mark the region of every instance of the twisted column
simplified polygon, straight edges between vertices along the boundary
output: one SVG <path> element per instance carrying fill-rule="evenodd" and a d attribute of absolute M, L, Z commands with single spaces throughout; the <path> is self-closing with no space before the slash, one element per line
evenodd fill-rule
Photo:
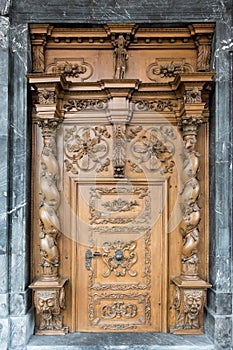
<path fill-rule="evenodd" d="M 198 272 L 198 264 L 199 260 L 198 255 L 199 231 L 200 213 L 200 209 L 198 204 L 198 200 L 200 189 L 199 181 L 197 177 L 197 173 L 199 169 L 199 154 L 196 150 L 198 127 L 203 121 L 203 117 L 184 116 L 181 120 L 181 128 L 183 132 L 183 136 L 185 152 L 184 159 L 184 183 L 182 193 L 182 203 L 183 219 L 181 233 L 183 237 L 182 256 L 182 279 L 191 280 L 199 279 Z"/>
<path fill-rule="evenodd" d="M 58 278 L 59 254 L 57 243 L 57 239 L 60 233 L 60 223 L 58 215 L 58 208 L 60 204 L 60 195 L 57 187 L 57 183 L 59 175 L 59 168 L 57 159 L 56 138 L 58 123 L 57 121 L 52 121 L 48 119 L 39 122 L 39 126 L 41 127 L 43 139 L 43 148 L 41 156 L 40 188 L 40 192 L 42 199 L 39 209 L 39 214 L 41 229 L 39 236 L 41 240 L 40 243 L 40 249 L 42 273 L 42 280 L 53 280 Z"/>

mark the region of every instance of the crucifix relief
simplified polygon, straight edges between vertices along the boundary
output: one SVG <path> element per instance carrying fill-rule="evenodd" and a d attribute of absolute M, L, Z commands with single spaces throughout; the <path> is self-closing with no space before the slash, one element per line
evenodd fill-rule
<path fill-rule="evenodd" d="M 211 37 L 214 27 L 210 24 L 195 24 L 182 28 L 147 28 L 133 24 L 109 24 L 105 26 L 82 28 L 67 28 L 33 24 L 30 28 L 32 41 L 33 71 L 28 76 L 35 104 L 32 110 L 33 130 L 33 163 L 32 268 L 31 283 L 36 311 L 36 334 L 64 334 L 68 331 L 115 332 L 172 332 L 178 334 L 197 334 L 203 332 L 204 312 L 208 279 L 208 143 L 209 98 L 213 75 L 209 68 Z"/>

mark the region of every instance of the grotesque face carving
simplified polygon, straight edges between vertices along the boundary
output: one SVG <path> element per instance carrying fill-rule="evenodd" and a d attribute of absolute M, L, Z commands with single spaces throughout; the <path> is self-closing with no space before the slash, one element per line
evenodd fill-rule
<path fill-rule="evenodd" d="M 193 320 L 197 318 L 201 309 L 202 305 L 202 291 L 185 291 L 184 298 L 184 310 L 185 312 L 188 316 L 190 320 Z"/>
<path fill-rule="evenodd" d="M 51 316 L 60 312 L 60 309 L 58 304 L 57 295 L 56 291 L 38 291 L 37 294 L 37 311 L 42 315 L 44 319 L 49 320 L 53 317 Z"/>

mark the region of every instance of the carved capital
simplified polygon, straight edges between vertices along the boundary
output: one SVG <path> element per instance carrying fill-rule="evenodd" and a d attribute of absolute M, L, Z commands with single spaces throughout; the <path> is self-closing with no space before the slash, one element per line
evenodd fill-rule
<path fill-rule="evenodd" d="M 184 141 L 187 136 L 197 136 L 199 124 L 200 126 L 203 122 L 203 117 L 201 116 L 183 116 L 180 121 L 179 125 L 183 132 L 183 135 Z"/>

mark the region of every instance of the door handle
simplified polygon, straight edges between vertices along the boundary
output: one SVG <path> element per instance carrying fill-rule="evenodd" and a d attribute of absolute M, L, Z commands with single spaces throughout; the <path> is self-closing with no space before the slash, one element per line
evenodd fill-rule
<path fill-rule="evenodd" d="M 99 252 L 94 252 L 93 255 L 91 250 L 87 250 L 85 256 L 85 262 L 86 268 L 87 270 L 91 270 L 92 260 L 93 258 L 98 257 L 103 255 Z"/>

